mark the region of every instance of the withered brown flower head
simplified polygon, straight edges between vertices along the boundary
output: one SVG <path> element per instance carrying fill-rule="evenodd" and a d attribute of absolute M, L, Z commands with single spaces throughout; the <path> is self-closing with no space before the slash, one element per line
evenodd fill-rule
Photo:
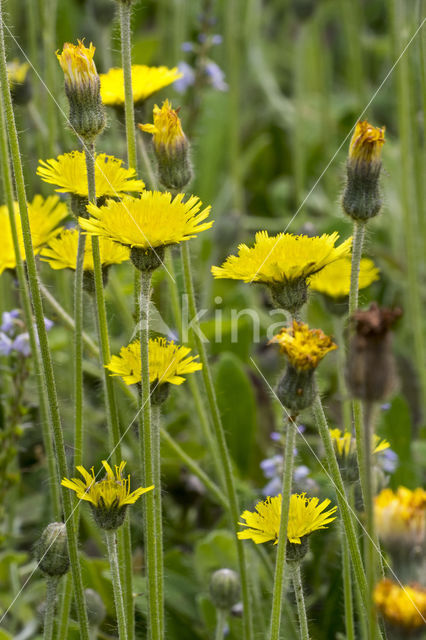
<path fill-rule="evenodd" d="M 401 309 L 380 308 L 376 303 L 372 303 L 367 311 L 358 310 L 353 314 L 352 320 L 355 331 L 350 343 L 347 367 L 347 379 L 349 388 L 353 396 L 369 402 L 376 402 L 384 400 L 393 390 L 396 382 L 395 365 L 392 349 L 392 334 L 390 330 L 396 321 L 402 314 Z"/>

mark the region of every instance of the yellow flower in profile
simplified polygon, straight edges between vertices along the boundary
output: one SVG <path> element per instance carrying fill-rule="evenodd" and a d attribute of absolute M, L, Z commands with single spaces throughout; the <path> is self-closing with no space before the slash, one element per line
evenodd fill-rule
<path fill-rule="evenodd" d="M 401 485 L 395 492 L 388 488 L 381 491 L 379 495 L 375 497 L 374 511 L 377 534 L 385 545 L 399 547 L 403 546 L 412 547 L 424 544 L 426 536 L 426 491 L 421 488 L 417 488 L 413 491 Z"/>
<path fill-rule="evenodd" d="M 376 586 L 374 592 L 374 601 L 376 606 L 388 623 L 400 628 L 406 632 L 418 630 L 426 626 L 426 589 L 418 584 L 408 585 L 401 586 L 388 579 L 382 579 Z"/>
<path fill-rule="evenodd" d="M 356 443 L 355 439 L 350 432 L 344 430 L 344 432 L 337 428 L 333 429 L 330 429 L 330 435 L 332 439 L 333 445 L 335 447 L 336 453 L 339 457 L 348 457 L 353 454 L 356 454 Z M 374 434 L 372 444 L 372 453 L 374 454 L 379 453 L 391 447 L 388 441 L 380 438 L 377 434 Z"/>
<path fill-rule="evenodd" d="M 88 219 L 80 218 L 79 223 L 82 228 L 92 235 L 108 237 L 115 241 L 127 246 L 140 248 L 145 250 L 179 243 L 194 237 L 200 232 L 210 228 L 214 221 L 203 222 L 208 217 L 211 207 L 209 206 L 200 211 L 202 204 L 198 197 L 192 195 L 183 203 L 184 194 L 178 194 L 173 199 L 170 193 L 144 191 L 139 198 L 124 196 L 119 202 L 108 199 L 104 206 L 99 207 L 90 203 L 87 208 L 92 217 Z"/>
<path fill-rule="evenodd" d="M 317 497 L 307 498 L 305 493 L 291 495 L 290 501 L 287 537 L 289 542 L 295 544 L 301 544 L 301 539 L 316 530 L 325 529 L 327 525 L 335 519 L 336 506 L 325 512 L 331 501 L 327 499 L 320 503 Z M 255 512 L 246 511 L 239 517 L 246 522 L 239 522 L 239 524 L 248 528 L 237 533 L 239 539 L 251 539 L 257 544 L 274 540 L 274 544 L 278 544 L 281 515 L 282 494 L 275 497 L 269 497 L 264 501 L 257 503 Z"/>
<path fill-rule="evenodd" d="M 149 339 L 149 371 L 150 383 L 164 384 L 168 383 L 179 385 L 185 381 L 184 375 L 202 369 L 202 364 L 196 361 L 197 356 L 188 356 L 191 351 L 188 347 L 176 345 L 173 341 L 169 342 L 164 338 Z M 140 341 L 136 340 L 127 346 L 121 348 L 119 356 L 112 356 L 111 360 L 107 367 L 113 376 L 120 376 L 128 386 L 141 381 L 141 352 Z"/>
<path fill-rule="evenodd" d="M 309 280 L 309 288 L 333 298 L 338 299 L 349 295 L 351 272 L 351 260 L 348 256 L 330 264 L 325 267 L 319 272 L 313 275 Z M 379 279 L 379 270 L 375 265 L 373 261 L 367 258 L 362 258 L 360 263 L 359 282 L 359 289 L 363 289 L 369 286 L 373 282 Z"/>
<path fill-rule="evenodd" d="M 101 461 L 106 471 L 106 478 L 96 482 L 93 466 L 90 473 L 82 466 L 77 467 L 84 480 L 76 478 L 62 480 L 61 485 L 75 491 L 79 499 L 90 502 L 96 522 L 104 529 L 115 529 L 123 523 L 127 506 L 135 503 L 141 495 L 154 489 L 154 485 L 146 488 L 141 487 L 132 492 L 130 490 L 130 474 L 124 479 L 122 475 L 126 462 L 122 461 L 119 466 L 115 466 L 115 474 L 106 460 Z"/>
<path fill-rule="evenodd" d="M 77 229 L 64 229 L 60 235 L 50 240 L 49 244 L 41 251 L 41 256 L 44 261 L 49 263 L 52 269 L 57 270 L 69 268 L 75 270 L 77 258 L 78 240 L 79 233 Z M 122 263 L 130 258 L 130 253 L 128 248 L 114 242 L 107 238 L 102 237 L 100 240 L 100 249 L 101 263 L 104 267 L 109 265 Z M 83 270 L 94 271 L 91 236 L 86 238 Z"/>
<path fill-rule="evenodd" d="M 171 69 L 165 66 L 153 67 L 143 65 L 132 65 L 132 77 L 133 99 L 135 104 L 142 102 L 155 93 L 174 82 L 183 75 L 175 67 Z M 124 92 L 124 80 L 122 68 L 111 68 L 106 74 L 100 74 L 102 102 L 108 106 L 123 106 L 125 101 Z"/>
<path fill-rule="evenodd" d="M 366 121 L 359 121 L 356 125 L 355 130 L 351 139 L 349 150 L 349 161 L 357 163 L 364 163 L 369 164 L 381 162 L 380 161 L 382 147 L 385 141 L 384 133 L 386 128 L 381 128 L 375 127 Z"/>
<path fill-rule="evenodd" d="M 32 202 L 28 202 L 28 212 L 32 241 L 35 255 L 39 253 L 41 249 L 50 239 L 56 235 L 58 225 L 68 214 L 68 210 L 66 204 L 59 201 L 59 196 L 51 196 L 44 200 L 41 195 L 36 195 Z M 0 252 L 0 274 L 6 269 L 13 269 L 17 266 L 7 205 L 0 206 L 0 224 L 3 230 L 2 240 Z M 18 203 L 14 202 L 15 214 L 15 219 L 17 230 L 21 256 L 25 261 L 25 252 L 23 240 L 21 220 L 19 210 Z"/>
<path fill-rule="evenodd" d="M 172 109 L 170 102 L 166 99 L 160 109 L 156 104 L 154 107 L 153 114 L 154 124 L 138 124 L 140 129 L 153 135 L 153 141 L 157 152 L 164 150 L 173 153 L 175 148 L 187 144 L 186 136 L 183 131 L 177 110 Z"/>
<path fill-rule="evenodd" d="M 79 151 L 74 151 L 57 156 L 57 159 L 40 160 L 36 173 L 46 182 L 57 186 L 56 191 L 60 193 L 68 193 L 83 197 L 88 197 L 87 171 L 84 152 Z M 95 172 L 96 192 L 97 198 L 108 196 L 120 196 L 127 192 L 141 192 L 145 186 L 142 180 L 137 179 L 136 171 L 132 168 L 123 167 L 123 160 L 103 153 L 95 155 Z"/>
<path fill-rule="evenodd" d="M 294 321 L 291 327 L 285 327 L 276 335 L 271 339 L 270 343 L 275 343 L 279 344 L 281 352 L 286 355 L 291 365 L 296 369 L 300 371 L 305 371 L 315 369 L 326 354 L 338 347 L 330 337 L 325 335 L 321 329 L 310 329 L 307 324 Z"/>
<path fill-rule="evenodd" d="M 64 44 L 62 53 L 55 52 L 64 73 L 66 89 L 74 91 L 85 92 L 89 91 L 93 86 L 98 87 L 99 79 L 94 61 L 95 48 L 92 43 L 86 48 L 82 40 L 78 40 L 78 44 L 66 43 Z"/>
<path fill-rule="evenodd" d="M 22 85 L 26 80 L 29 68 L 29 62 L 20 63 L 18 59 L 14 59 L 13 61 L 7 63 L 7 73 L 9 85 L 11 90 L 17 85 Z"/>

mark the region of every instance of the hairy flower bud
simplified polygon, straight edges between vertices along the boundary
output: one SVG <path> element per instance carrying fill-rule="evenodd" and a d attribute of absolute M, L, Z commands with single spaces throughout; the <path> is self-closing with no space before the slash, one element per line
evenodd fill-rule
<path fill-rule="evenodd" d="M 84 592 L 86 602 L 89 624 L 94 627 L 100 626 L 106 617 L 106 608 L 104 603 L 99 593 L 92 589 L 88 588 Z"/>
<path fill-rule="evenodd" d="M 238 574 L 234 571 L 226 568 L 215 571 L 212 575 L 210 581 L 210 593 L 212 601 L 216 608 L 225 610 L 229 610 L 239 601 L 240 595 L 240 583 Z"/>
<path fill-rule="evenodd" d="M 101 132 L 105 125 L 105 115 L 100 93 L 100 79 L 93 59 L 96 48 L 91 44 L 88 49 L 79 39 L 78 45 L 65 42 L 62 53 L 56 52 L 57 57 L 64 73 L 65 81 L 65 89 L 70 108 L 70 124 L 77 134 L 87 140 L 91 140 Z"/>
<path fill-rule="evenodd" d="M 68 553 L 66 528 L 63 523 L 55 522 L 48 525 L 43 532 L 35 547 L 35 555 L 41 569 L 46 575 L 60 577 L 68 571 L 70 562 Z"/>

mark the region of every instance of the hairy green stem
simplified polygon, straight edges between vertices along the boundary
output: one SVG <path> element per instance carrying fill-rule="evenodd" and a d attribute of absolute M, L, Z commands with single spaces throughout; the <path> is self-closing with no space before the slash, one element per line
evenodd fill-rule
<path fill-rule="evenodd" d="M 55 608 L 57 593 L 57 589 L 59 580 L 58 576 L 47 576 L 46 581 L 46 606 L 44 618 L 43 640 L 53 640 L 54 636 Z"/>
<path fill-rule="evenodd" d="M 337 354 L 338 362 L 337 372 L 338 380 L 338 386 L 342 418 L 341 426 L 343 430 L 351 431 L 351 425 L 352 421 L 351 416 L 351 404 L 345 378 L 346 354 L 343 325 L 344 317 L 333 316 L 333 325 L 335 340 L 338 346 Z"/>
<path fill-rule="evenodd" d="M 45 74 L 47 87 L 52 94 L 55 95 L 55 80 L 56 62 L 54 53 L 57 47 L 55 45 L 57 8 L 57 0 L 44 0 L 42 6 L 42 10 L 43 30 L 42 28 L 44 51 L 44 60 L 46 65 Z M 46 113 L 48 125 L 48 153 L 50 157 L 54 156 L 56 150 L 58 129 L 57 124 L 57 106 L 51 96 L 46 93 Z"/>
<path fill-rule="evenodd" d="M 218 405 L 212 376 L 203 339 L 196 329 L 193 334 L 203 368 L 202 372 L 205 389 L 213 423 L 215 436 L 222 464 L 224 483 L 229 503 L 230 510 L 231 527 L 235 534 L 236 540 L 239 569 L 241 582 L 244 616 L 243 620 L 245 640 L 253 640 L 253 625 L 248 572 L 245 550 L 241 540 L 237 538 L 239 514 L 240 514 L 231 461 Z M 184 242 L 181 247 L 181 252 L 184 274 L 185 287 L 188 298 L 188 305 L 191 318 L 195 320 L 197 312 L 194 287 L 192 278 L 190 254 L 188 243 Z"/>
<path fill-rule="evenodd" d="M 296 438 L 296 425 L 292 416 L 287 421 L 287 433 L 285 445 L 283 468 L 281 517 L 277 553 L 276 558 L 274 584 L 272 602 L 271 622 L 269 636 L 269 640 L 279 640 L 281 623 L 284 579 L 286 571 L 286 562 L 287 534 L 292 483 L 294 456 L 294 450 Z"/>
<path fill-rule="evenodd" d="M 76 267 L 75 271 L 74 288 L 74 320 L 75 324 L 74 335 L 74 390 L 75 396 L 74 400 L 75 404 L 74 417 L 74 459 L 73 466 L 76 467 L 81 465 L 83 460 L 83 446 L 84 442 L 83 429 L 83 405 L 84 401 L 83 384 L 83 342 L 82 338 L 83 326 L 83 270 L 86 241 L 86 236 L 79 229 Z"/>
<path fill-rule="evenodd" d="M 353 609 L 352 586 L 352 581 L 349 549 L 344 528 L 341 526 L 340 530 L 343 577 L 344 599 L 345 620 L 346 640 L 355 640 L 354 618 Z"/>
<path fill-rule="evenodd" d="M 223 640 L 224 636 L 226 621 L 226 610 L 222 609 L 216 609 L 216 623 L 215 640 Z"/>
<path fill-rule="evenodd" d="M 373 594 L 376 581 L 378 561 L 377 561 L 375 529 L 374 524 L 374 488 L 373 473 L 374 465 L 372 457 L 372 441 L 373 421 L 372 419 L 373 407 L 371 403 L 365 403 L 363 431 L 363 446 L 366 459 L 365 472 L 365 476 L 363 485 L 365 514 L 365 521 L 364 554 L 370 604 L 369 614 L 371 621 L 371 628 L 375 627 L 376 615 L 375 608 L 373 604 Z"/>
<path fill-rule="evenodd" d="M 0 0 L 0 79 L 13 167 L 20 213 L 27 266 L 29 285 L 39 339 L 43 378 L 46 389 L 53 430 L 53 436 L 60 476 L 66 477 L 68 472 L 61 421 L 59 411 L 53 367 L 44 320 L 43 308 L 29 222 L 24 179 L 21 161 L 18 138 L 9 88 L 4 40 L 4 32 L 3 9 L 4 0 Z M 79 621 L 80 633 L 81 640 L 89 640 L 89 631 L 83 584 L 79 559 L 76 531 L 72 514 L 72 503 L 69 490 L 63 487 L 62 494 L 65 522 L 67 530 L 68 547 L 73 578 L 77 612 Z"/>
<path fill-rule="evenodd" d="M 136 142 L 135 121 L 133 97 L 131 63 L 131 2 L 119 2 L 122 64 L 124 77 L 125 111 L 126 137 L 127 141 L 128 166 L 137 170 Z"/>
<path fill-rule="evenodd" d="M 58 640 L 68 640 L 68 632 L 71 604 L 73 592 L 71 575 L 68 574 L 63 582 L 63 588 L 60 603 L 60 608 L 58 614 L 58 621 L 57 636 Z"/>
<path fill-rule="evenodd" d="M 113 588 L 115 608 L 116 612 L 119 636 L 119 640 L 127 640 L 128 638 L 126 623 L 126 614 L 124 606 L 123 596 L 118 559 L 117 542 L 116 530 L 106 530 L 105 534 L 108 552 L 109 564 L 110 564 Z"/>
<path fill-rule="evenodd" d="M 349 317 L 351 317 L 358 307 L 358 288 L 360 264 L 365 233 L 366 223 L 361 221 L 354 221 L 353 230 L 352 258 L 351 275 L 349 301 Z"/>
<path fill-rule="evenodd" d="M 309 632 L 303 590 L 301 574 L 300 562 L 297 562 L 293 568 L 292 576 L 295 596 L 297 606 L 299 623 L 299 632 L 300 640 L 309 640 Z"/>
<path fill-rule="evenodd" d="M 162 506 L 161 471 L 160 427 L 161 421 L 161 405 L 151 405 L 151 420 L 153 448 L 153 468 L 154 474 L 153 483 L 155 486 L 154 499 L 156 530 L 157 541 L 156 548 L 157 584 L 158 591 L 157 596 L 159 603 L 161 617 L 160 620 L 162 637 L 164 637 L 164 631 L 163 627 L 164 621 L 164 568 L 163 545 Z"/>

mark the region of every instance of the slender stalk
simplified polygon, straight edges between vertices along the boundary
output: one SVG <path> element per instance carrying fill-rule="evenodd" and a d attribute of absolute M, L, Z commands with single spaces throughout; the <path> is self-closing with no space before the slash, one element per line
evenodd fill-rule
<path fill-rule="evenodd" d="M 54 636 L 55 609 L 57 593 L 57 589 L 59 580 L 58 576 L 47 576 L 46 581 L 46 607 L 44 619 L 43 640 L 53 640 Z"/>
<path fill-rule="evenodd" d="M 280 532 L 277 551 L 272 602 L 271 623 L 269 635 L 269 640 L 279 640 L 281 623 L 284 579 L 286 572 L 286 556 L 288 523 L 293 471 L 294 454 L 294 450 L 296 438 L 296 425 L 293 418 L 287 420 L 287 435 L 285 444 L 282 489 L 282 504 L 281 509 Z"/>
<path fill-rule="evenodd" d="M 162 510 L 161 475 L 161 462 L 160 439 L 161 409 L 160 405 L 151 405 L 151 421 L 153 449 L 153 468 L 154 474 L 153 483 L 155 486 L 154 499 L 157 544 L 156 544 L 157 584 L 158 591 L 157 594 L 161 616 L 160 620 L 162 624 L 161 633 L 163 638 L 164 632 L 163 626 L 164 622 L 164 569 L 163 546 Z"/>
<path fill-rule="evenodd" d="M 362 601 L 361 594 L 359 588 L 358 583 L 353 584 L 354 588 L 355 601 L 358 618 L 358 623 L 360 626 L 359 634 L 361 638 L 368 638 L 367 619 L 365 613 L 365 609 Z M 348 504 L 351 511 L 354 515 L 356 513 L 355 500 L 355 490 L 353 485 L 349 485 L 347 489 L 348 500 Z M 359 528 L 358 523 L 354 521 L 355 530 L 358 532 Z"/>
<path fill-rule="evenodd" d="M 59 412 L 53 367 L 44 320 L 43 308 L 34 253 L 32 243 L 26 199 L 25 186 L 20 154 L 19 145 L 12 104 L 8 83 L 4 39 L 3 0 L 0 0 L 0 76 L 2 95 L 5 113 L 16 186 L 16 190 L 21 218 L 24 245 L 27 265 L 28 279 L 40 345 L 43 380 L 47 392 L 48 402 L 51 418 L 57 459 L 60 476 L 66 477 L 68 473 L 62 427 Z M 64 487 L 62 491 L 62 496 L 71 568 L 73 577 L 76 605 L 79 622 L 81 640 L 89 640 L 89 633 L 87 615 L 78 549 L 76 532 L 72 515 L 72 504 L 69 490 Z"/>
<path fill-rule="evenodd" d="M 117 540 L 116 530 L 106 530 L 105 534 L 108 552 L 108 555 L 111 571 L 115 606 L 117 618 L 119 637 L 120 640 L 127 640 L 128 636 L 126 626 L 126 615 L 123 598 L 123 592 L 121 584 L 119 565 L 118 561 Z"/>
<path fill-rule="evenodd" d="M 58 640 L 68 640 L 68 631 L 70 611 L 73 592 L 72 587 L 72 580 L 70 575 L 68 573 L 63 584 L 63 590 L 61 600 L 60 609 L 58 613 L 58 621 L 57 636 Z"/>
<path fill-rule="evenodd" d="M 358 307 L 358 288 L 360 264 L 365 233 L 366 223 L 359 221 L 354 221 L 353 230 L 352 260 L 351 275 L 349 302 L 349 317 L 351 317 Z"/>
<path fill-rule="evenodd" d="M 355 640 L 354 618 L 352 592 L 352 581 L 349 549 L 344 528 L 341 526 L 341 541 L 342 559 L 343 579 L 344 597 L 345 619 L 346 640 Z"/>
<path fill-rule="evenodd" d="M 223 640 L 224 636 L 226 621 L 226 610 L 222 609 L 216 609 L 216 625 L 215 640 Z"/>
<path fill-rule="evenodd" d="M 126 137 L 127 141 L 128 167 L 137 169 L 136 142 L 135 122 L 133 96 L 131 66 L 131 2 L 127 1 L 123 1 L 119 3 L 120 13 L 120 27 L 121 43 L 122 63 L 124 78 L 125 108 Z"/>
<path fill-rule="evenodd" d="M 151 420 L 151 409 L 149 371 L 149 309 L 151 278 L 150 272 L 141 272 L 141 293 L 139 306 L 140 312 L 139 330 L 141 350 L 141 365 L 142 377 L 141 381 L 139 433 L 140 451 L 140 463 L 143 470 L 144 486 L 151 486 L 154 482 L 154 467 L 153 458 L 154 450 Z M 162 623 L 161 618 L 163 610 L 163 603 L 159 598 L 162 594 L 162 589 L 159 585 L 159 569 L 157 565 L 157 545 L 159 533 L 157 521 L 155 515 L 155 500 L 154 493 L 158 491 L 156 486 L 154 491 L 146 493 L 146 499 L 142 501 L 144 506 L 145 540 L 148 592 L 149 620 L 150 636 L 151 640 L 162 640 Z"/>
<path fill-rule="evenodd" d="M 55 76 L 56 66 L 54 53 L 57 47 L 55 45 L 56 26 L 57 4 L 57 0 L 43 0 L 42 9 L 43 30 L 42 28 L 44 51 L 44 58 L 46 66 L 46 82 L 50 91 L 55 95 Z M 50 158 L 55 155 L 58 129 L 57 124 L 57 111 L 55 102 L 50 95 L 46 94 L 46 111 L 48 126 L 48 153 Z"/>
<path fill-rule="evenodd" d="M 83 328 L 83 269 L 86 240 L 86 236 L 79 229 L 77 256 L 74 285 L 74 319 L 75 323 L 74 336 L 74 374 L 75 396 L 74 425 L 74 467 L 81 466 L 83 459 L 82 453 L 84 441 L 83 430 L 83 344 L 82 336 Z"/>
<path fill-rule="evenodd" d="M 351 405 L 345 378 L 346 353 L 343 326 L 343 317 L 333 316 L 333 324 L 335 339 L 338 346 L 337 354 L 338 362 L 337 372 L 338 380 L 338 386 L 340 399 L 342 418 L 342 429 L 351 430 L 351 425 L 352 421 L 351 416 Z"/>
<path fill-rule="evenodd" d="M 366 533 L 364 540 L 364 553 L 370 604 L 369 614 L 373 625 L 376 619 L 375 609 L 373 605 L 373 593 L 376 580 L 377 571 L 376 554 L 376 543 L 374 527 L 374 491 L 372 449 L 372 436 L 373 424 L 372 419 L 373 407 L 370 403 L 366 403 L 365 408 L 365 414 L 363 428 L 363 447 L 366 458 L 364 486 L 365 523 Z"/>
<path fill-rule="evenodd" d="M 198 332 L 193 331 L 194 338 L 203 367 L 202 372 L 206 394 L 213 424 L 215 436 L 222 464 L 225 486 L 230 508 L 231 527 L 235 533 L 239 568 L 241 582 L 244 617 L 243 621 L 244 627 L 244 636 L 246 640 L 253 640 L 253 625 L 247 565 L 244 546 L 237 536 L 238 529 L 239 507 L 235 486 L 232 466 L 218 405 L 211 371 L 204 343 Z M 181 247 L 181 253 L 183 265 L 185 286 L 188 298 L 189 313 L 194 321 L 197 315 L 194 287 L 192 277 L 190 256 L 188 244 L 184 242 Z"/>
<path fill-rule="evenodd" d="M 309 633 L 308 624 L 304 599 L 302 582 L 301 575 L 300 562 L 297 562 L 293 568 L 293 575 L 292 575 L 294 590 L 298 613 L 300 634 L 300 640 L 309 640 Z"/>

